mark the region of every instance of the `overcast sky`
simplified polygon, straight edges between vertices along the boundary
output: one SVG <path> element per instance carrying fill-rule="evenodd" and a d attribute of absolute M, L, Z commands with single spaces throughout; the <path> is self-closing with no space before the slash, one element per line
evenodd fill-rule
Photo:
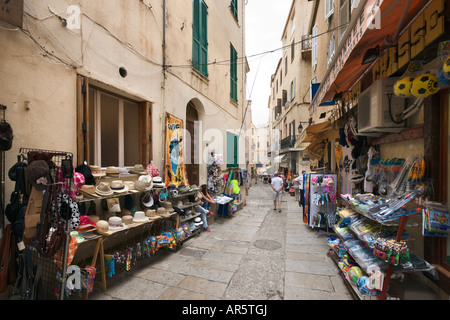
<path fill-rule="evenodd" d="M 252 100 L 252 121 L 255 126 L 261 125 L 267 122 L 269 111 L 267 107 L 270 94 L 270 77 L 274 72 L 281 55 L 281 50 L 268 54 L 251 57 L 253 55 L 273 50 L 282 47 L 281 38 L 282 33 L 292 1 L 293 0 L 241 0 L 246 2 L 245 12 L 246 18 L 246 53 L 250 67 L 250 71 L 247 75 L 247 99 Z"/>

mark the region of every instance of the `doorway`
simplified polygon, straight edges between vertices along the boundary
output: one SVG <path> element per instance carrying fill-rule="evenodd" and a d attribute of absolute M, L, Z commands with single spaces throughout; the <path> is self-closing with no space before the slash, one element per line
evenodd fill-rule
<path fill-rule="evenodd" d="M 189 134 L 191 138 L 189 139 L 185 139 L 186 143 L 190 143 L 190 147 L 185 146 L 185 150 L 190 153 L 186 155 L 186 166 L 187 178 L 190 185 L 195 184 L 199 187 L 199 162 L 197 157 L 199 150 L 199 136 L 195 134 L 195 122 L 199 120 L 198 112 L 193 103 L 189 102 L 187 106 L 186 113 L 186 130 Z"/>

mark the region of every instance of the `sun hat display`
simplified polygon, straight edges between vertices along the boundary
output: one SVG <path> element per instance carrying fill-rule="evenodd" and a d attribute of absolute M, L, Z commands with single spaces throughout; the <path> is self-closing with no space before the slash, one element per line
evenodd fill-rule
<path fill-rule="evenodd" d="M 157 208 L 156 214 L 164 218 L 168 218 L 170 217 L 170 213 L 166 211 L 167 210 L 163 207 L 158 207 L 160 208 Z"/>
<path fill-rule="evenodd" d="M 148 209 L 145 214 L 147 218 L 148 217 L 151 220 L 155 220 L 160 219 L 163 217 L 156 215 L 156 210 L 152 209 Z"/>
<path fill-rule="evenodd" d="M 198 217 L 194 219 L 194 224 L 195 226 L 199 226 L 202 225 L 202 221 L 200 217 Z"/>
<path fill-rule="evenodd" d="M 117 167 L 113 166 L 108 166 L 106 169 L 106 175 L 110 177 L 118 177 L 120 176 L 119 169 Z"/>
<path fill-rule="evenodd" d="M 162 178 L 159 176 L 155 176 L 157 177 L 153 177 L 153 187 L 158 188 L 166 188 L 165 183 L 163 183 Z"/>
<path fill-rule="evenodd" d="M 86 185 L 91 185 L 95 186 L 96 182 L 95 181 L 94 175 L 93 177 L 91 170 L 87 164 L 84 163 L 79 165 L 75 168 L 75 172 L 81 173 L 84 176 Z"/>
<path fill-rule="evenodd" d="M 153 186 L 153 184 L 152 177 L 148 175 L 141 175 L 138 180 L 144 182 L 146 190 L 150 190 Z"/>
<path fill-rule="evenodd" d="M 134 215 L 133 222 L 134 222 L 138 223 L 145 222 L 149 221 L 149 218 L 145 215 L 144 211 L 136 211 Z"/>
<path fill-rule="evenodd" d="M 87 184 L 83 185 L 79 191 L 79 193 L 83 194 L 83 195 L 88 197 L 91 198 L 98 198 L 98 196 L 95 192 L 95 186 L 93 185 L 85 185 Z"/>
<path fill-rule="evenodd" d="M 46 185 L 51 183 L 49 172 L 49 167 L 46 161 L 42 160 L 36 160 L 29 164 L 27 168 L 26 166 L 25 173 L 28 181 L 35 189 L 39 191 L 43 191 L 46 187 Z"/>
<path fill-rule="evenodd" d="M 183 206 L 183 201 L 182 200 L 178 200 L 174 205 L 175 207 L 179 207 L 178 208 Z"/>
<path fill-rule="evenodd" d="M 128 192 L 128 186 L 124 184 L 122 180 L 114 180 L 112 181 L 111 182 L 110 187 L 114 193 L 124 193 Z"/>
<path fill-rule="evenodd" d="M 128 172 L 136 174 L 143 175 L 147 174 L 147 172 L 144 168 L 142 164 L 135 164 L 133 169 L 129 169 L 131 170 Z"/>
<path fill-rule="evenodd" d="M 106 173 L 102 171 L 100 166 L 96 165 L 89 165 L 90 171 L 91 169 L 91 174 L 96 178 L 98 178 L 106 176 Z"/>
<path fill-rule="evenodd" d="M 103 220 L 99 220 L 96 224 L 97 225 L 97 229 L 96 232 L 103 235 L 107 235 L 109 230 L 109 223 L 107 221 Z"/>
<path fill-rule="evenodd" d="M 123 223 L 127 224 L 125 225 L 131 225 L 129 224 L 133 223 L 133 216 L 131 215 L 124 215 L 122 218 Z"/>
<path fill-rule="evenodd" d="M 100 182 L 98 186 L 96 186 L 95 191 L 98 195 L 103 196 L 108 196 L 113 195 L 113 192 L 110 187 L 109 183 L 105 182 Z"/>
<path fill-rule="evenodd" d="M 100 220 L 99 216 L 95 215 L 91 215 L 88 217 L 92 220 L 91 221 L 97 224 L 98 220 L 99 222 Z"/>
<path fill-rule="evenodd" d="M 85 215 L 80 217 L 80 222 L 78 226 L 75 230 L 79 233 L 83 233 L 96 231 L 97 230 L 97 226 L 95 222 L 93 222 L 89 216 L 88 216 Z"/>

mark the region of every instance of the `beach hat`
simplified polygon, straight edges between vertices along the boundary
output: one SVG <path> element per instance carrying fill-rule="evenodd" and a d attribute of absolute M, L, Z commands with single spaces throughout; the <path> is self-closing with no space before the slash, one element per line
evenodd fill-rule
<path fill-rule="evenodd" d="M 162 205 L 166 210 L 167 211 L 170 213 L 174 212 L 174 210 L 172 206 L 172 203 L 168 201 L 166 201 L 162 203 Z"/>
<path fill-rule="evenodd" d="M 145 182 L 139 180 L 134 182 L 135 189 L 139 192 L 145 191 L 146 189 Z"/>
<path fill-rule="evenodd" d="M 178 187 L 178 193 L 181 194 L 186 193 L 190 191 L 190 188 L 184 185 L 185 184 L 180 184 Z"/>
<path fill-rule="evenodd" d="M 202 221 L 200 217 L 198 217 L 194 219 L 194 222 L 195 226 L 199 226 L 202 225 L 203 222 Z"/>
<path fill-rule="evenodd" d="M 133 221 L 133 216 L 131 215 L 124 215 L 122 218 L 123 223 L 127 224 L 125 225 L 130 225 Z"/>
<path fill-rule="evenodd" d="M 141 175 L 146 175 L 147 173 L 147 172 L 144 168 L 142 164 L 135 164 L 133 169 L 132 169 L 128 172 Z"/>
<path fill-rule="evenodd" d="M 133 222 L 134 222 L 138 223 L 145 222 L 149 221 L 149 218 L 145 215 L 144 211 L 136 211 L 134 215 Z"/>
<path fill-rule="evenodd" d="M 105 182 L 100 182 L 98 186 L 96 186 L 95 191 L 98 195 L 103 196 L 108 196 L 113 195 L 113 192 L 110 187 L 109 183 Z"/>
<path fill-rule="evenodd" d="M 103 235 L 108 235 L 109 227 L 109 223 L 107 221 L 103 220 L 99 220 L 96 224 L 97 225 L 97 229 L 96 232 Z"/>
<path fill-rule="evenodd" d="M 140 195 L 140 203 L 142 208 L 149 208 L 153 206 L 154 202 L 153 194 L 150 192 L 145 192 Z"/>
<path fill-rule="evenodd" d="M 123 222 L 122 218 L 115 216 L 111 217 L 110 217 L 108 221 L 109 226 L 109 230 L 113 231 L 117 231 L 122 230 L 126 228 L 126 226 Z"/>
<path fill-rule="evenodd" d="M 141 175 L 138 180 L 144 182 L 146 190 L 150 190 L 153 186 L 153 184 L 152 177 L 148 175 Z"/>
<path fill-rule="evenodd" d="M 162 182 L 162 178 L 159 176 L 157 176 L 152 178 L 153 183 L 153 187 L 160 188 L 166 188 L 165 183 Z"/>
<path fill-rule="evenodd" d="M 92 232 L 97 230 L 97 226 L 95 222 L 93 222 L 89 216 L 84 215 L 80 217 L 80 222 L 77 228 L 76 229 L 77 232 L 80 233 Z"/>
<path fill-rule="evenodd" d="M 170 217 L 170 213 L 166 211 L 167 210 L 163 207 L 159 207 L 157 210 L 156 214 L 164 218 L 168 218 Z"/>
<path fill-rule="evenodd" d="M 152 178 L 153 177 L 159 176 L 159 169 L 154 166 L 153 162 L 150 162 L 150 164 L 148 164 L 146 169 L 148 176 L 149 174 Z"/>
<path fill-rule="evenodd" d="M 96 189 L 94 185 L 85 185 L 87 184 L 83 185 L 79 191 L 79 193 L 90 198 L 98 198 L 98 196 L 95 191 Z"/>
<path fill-rule="evenodd" d="M 139 191 L 137 189 L 136 191 L 135 182 L 133 181 L 123 181 L 124 184 L 128 187 L 128 191 L 131 192 L 135 193 Z"/>
<path fill-rule="evenodd" d="M 84 176 L 85 180 L 85 184 L 92 185 L 96 186 L 95 185 L 96 183 L 91 171 L 88 165 L 83 163 L 83 164 L 78 165 L 75 169 L 75 172 L 81 173 Z"/>
<path fill-rule="evenodd" d="M 147 218 L 148 217 L 151 220 L 156 220 L 162 218 L 161 216 L 156 215 L 156 210 L 152 209 L 148 209 L 145 214 Z"/>
<path fill-rule="evenodd" d="M 176 207 L 182 207 L 183 205 L 183 201 L 182 200 L 178 200 L 174 205 Z"/>
<path fill-rule="evenodd" d="M 114 193 L 124 193 L 128 192 L 129 187 L 125 184 L 124 184 L 122 180 L 113 180 L 110 185 L 110 187 Z"/>
<path fill-rule="evenodd" d="M 91 171 L 92 176 L 95 176 L 93 177 L 98 178 L 106 176 L 106 173 L 102 171 L 100 166 L 94 165 L 89 165 L 89 167 Z"/>
<path fill-rule="evenodd" d="M 116 167 L 112 166 L 108 166 L 106 169 L 106 175 L 110 177 L 118 177 L 120 176 L 119 169 Z"/>

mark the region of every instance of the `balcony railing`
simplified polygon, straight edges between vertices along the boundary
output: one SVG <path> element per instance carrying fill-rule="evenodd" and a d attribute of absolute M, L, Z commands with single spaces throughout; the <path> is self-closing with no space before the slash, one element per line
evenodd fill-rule
<path fill-rule="evenodd" d="M 303 35 L 302 37 L 302 41 L 301 46 L 302 50 L 307 50 L 311 49 L 312 45 L 311 36 L 307 35 Z"/>
<path fill-rule="evenodd" d="M 280 145 L 281 149 L 286 149 L 293 148 L 297 139 L 300 136 L 296 135 L 292 135 L 292 136 L 287 137 L 281 140 L 281 141 Z"/>

